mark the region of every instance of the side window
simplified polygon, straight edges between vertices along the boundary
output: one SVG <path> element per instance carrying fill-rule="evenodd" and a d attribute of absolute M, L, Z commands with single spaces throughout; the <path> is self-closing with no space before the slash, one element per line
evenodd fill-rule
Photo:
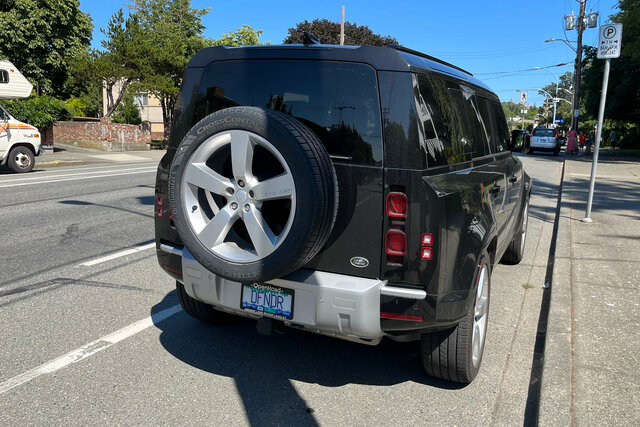
<path fill-rule="evenodd" d="M 462 90 L 454 89 L 449 89 L 453 111 L 455 127 L 455 134 L 453 140 L 453 144 L 458 146 L 459 151 L 464 155 L 465 160 L 469 160 L 490 154 L 490 150 L 488 149 L 487 136 L 484 124 L 481 119 L 477 99 L 470 88 L 461 85 Z"/>
<path fill-rule="evenodd" d="M 493 116 L 495 120 L 496 132 L 495 130 L 496 138 L 496 142 L 497 152 L 501 152 L 508 151 L 510 140 L 509 130 L 507 126 L 503 108 L 499 103 L 494 101 L 490 101 L 491 106 L 493 111 Z"/>
<path fill-rule="evenodd" d="M 481 118 L 487 133 L 489 146 L 491 153 L 497 153 L 497 140 L 499 139 L 499 135 L 497 133 L 496 121 L 494 115 L 493 109 L 490 101 L 483 97 L 477 97 L 478 105 L 480 113 Z"/>
<path fill-rule="evenodd" d="M 0 84 L 9 82 L 9 76 L 7 71 L 5 70 L 0 70 Z"/>
<path fill-rule="evenodd" d="M 441 125 L 441 129 L 439 137 L 443 144 L 442 158 L 437 161 L 435 165 L 453 164 L 471 160 L 471 157 L 466 154 L 463 146 L 459 143 L 463 138 L 462 122 L 456 117 L 456 113 L 449 94 L 449 88 L 446 81 L 437 76 L 429 76 L 428 80 L 422 87 L 426 89 L 426 83 L 430 87 L 433 100 L 439 111 L 439 117 Z"/>
<path fill-rule="evenodd" d="M 418 118 L 418 129 L 420 145 L 422 150 L 427 155 L 427 167 L 434 167 L 446 165 L 450 162 L 448 158 L 451 151 L 451 144 L 447 134 L 442 125 L 443 121 L 440 109 L 437 104 L 427 75 L 423 74 L 412 74 L 415 104 Z"/>

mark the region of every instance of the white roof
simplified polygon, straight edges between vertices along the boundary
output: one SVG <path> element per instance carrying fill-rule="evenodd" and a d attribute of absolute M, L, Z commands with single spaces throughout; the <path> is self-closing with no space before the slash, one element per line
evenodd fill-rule
<path fill-rule="evenodd" d="M 24 98 L 30 96 L 33 86 L 20 72 L 11 62 L 4 60 L 0 60 L 0 99 L 7 99 Z"/>

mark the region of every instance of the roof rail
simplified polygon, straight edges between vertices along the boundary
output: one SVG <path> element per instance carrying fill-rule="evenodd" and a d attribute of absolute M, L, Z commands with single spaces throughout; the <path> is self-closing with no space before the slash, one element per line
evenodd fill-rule
<path fill-rule="evenodd" d="M 387 47 L 400 51 L 408 53 L 428 59 L 432 61 L 437 62 L 455 69 L 470 75 L 473 76 L 473 74 L 466 70 L 447 62 L 442 60 L 423 53 L 403 46 L 392 44 L 387 45 Z"/>

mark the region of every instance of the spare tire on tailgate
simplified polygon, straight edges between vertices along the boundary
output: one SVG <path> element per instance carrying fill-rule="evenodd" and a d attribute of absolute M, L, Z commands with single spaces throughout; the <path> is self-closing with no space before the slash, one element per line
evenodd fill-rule
<path fill-rule="evenodd" d="M 191 129 L 178 146 L 170 168 L 169 194 L 174 223 L 185 246 L 200 263 L 217 275 L 238 282 L 254 282 L 270 280 L 296 270 L 311 260 L 326 243 L 335 221 L 338 203 L 338 191 L 336 175 L 329 155 L 317 136 L 295 118 L 282 113 L 255 107 L 233 107 L 218 111 L 204 118 Z"/>

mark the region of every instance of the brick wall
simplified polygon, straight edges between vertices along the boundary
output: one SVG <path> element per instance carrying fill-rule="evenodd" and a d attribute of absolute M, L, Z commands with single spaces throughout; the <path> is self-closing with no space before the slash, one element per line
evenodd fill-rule
<path fill-rule="evenodd" d="M 53 146 L 57 143 L 95 148 L 105 151 L 119 151 L 148 150 L 151 142 L 151 132 L 149 124 L 136 125 L 120 124 L 112 123 L 109 118 L 103 118 L 98 121 L 94 120 L 88 121 L 59 121 L 54 123 L 53 127 L 46 131 L 43 139 L 47 145 Z"/>

